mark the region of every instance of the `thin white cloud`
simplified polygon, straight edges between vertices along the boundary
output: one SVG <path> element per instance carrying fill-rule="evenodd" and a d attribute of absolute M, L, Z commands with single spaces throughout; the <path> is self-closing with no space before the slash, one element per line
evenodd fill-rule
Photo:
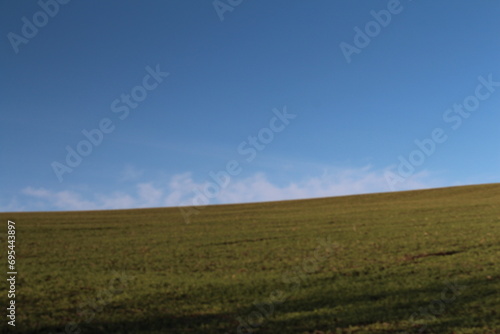
<path fill-rule="evenodd" d="M 142 183 L 137 185 L 138 191 L 138 196 L 142 206 L 147 206 L 151 207 L 156 206 L 160 206 L 162 199 L 164 196 L 164 190 L 156 188 L 153 184 L 149 183 Z"/>
<path fill-rule="evenodd" d="M 138 207 L 136 199 L 131 195 L 121 192 L 115 192 L 109 195 L 97 194 L 95 202 L 96 202 L 99 209 L 124 209 Z"/>
<path fill-rule="evenodd" d="M 22 190 L 22 194 L 36 199 L 37 201 L 36 207 L 42 210 L 46 205 L 61 210 L 89 210 L 98 209 L 98 206 L 92 201 L 83 199 L 81 195 L 75 192 L 67 191 L 54 192 L 43 188 L 36 189 L 32 187 L 28 187 Z"/>
<path fill-rule="evenodd" d="M 271 180 L 266 174 L 260 172 L 245 178 L 233 177 L 227 185 L 221 189 L 211 181 L 195 182 L 191 173 L 173 175 L 167 183 L 144 182 L 136 184 L 134 190 L 128 193 L 122 192 L 115 192 L 107 194 L 94 194 L 90 196 L 85 196 L 75 191 L 53 191 L 43 188 L 27 187 L 21 191 L 24 196 L 23 207 L 32 210 L 86 210 L 136 208 L 204 204 L 237 203 L 269 201 L 346 195 L 390 191 L 385 175 L 385 170 L 375 170 L 369 166 L 367 167 L 325 171 L 320 175 L 309 177 L 283 185 L 279 185 Z M 403 190 L 429 188 L 441 186 L 440 182 L 432 180 L 430 173 L 423 171 L 408 178 L 399 190 Z"/>
<path fill-rule="evenodd" d="M 326 172 L 319 176 L 311 177 L 282 186 L 278 186 L 268 179 L 265 174 L 256 174 L 245 179 L 235 181 L 222 190 L 216 199 L 223 203 L 230 203 L 272 201 L 279 200 L 323 197 L 391 191 L 388 185 L 383 171 L 374 171 L 369 167 L 355 169 L 346 169 L 334 172 Z M 408 179 L 400 190 L 417 189 L 437 187 L 441 184 L 431 180 L 428 172 L 421 172 Z"/>
<path fill-rule="evenodd" d="M 178 206 L 182 201 L 186 200 L 187 197 L 192 194 L 193 189 L 200 186 L 200 184 L 195 183 L 192 177 L 192 174 L 188 172 L 188 173 L 177 174 L 172 177 L 168 184 L 169 192 L 163 202 L 163 205 L 168 206 Z"/>
<path fill-rule="evenodd" d="M 51 196 L 51 193 L 43 188 L 37 189 L 30 187 L 28 187 L 23 190 L 23 194 L 39 198 L 47 198 Z"/>
<path fill-rule="evenodd" d="M 15 196 L 5 205 L 0 205 L 0 212 L 8 212 L 21 211 L 25 211 L 28 209 L 24 206 L 26 205 L 21 204 L 18 199 L 17 196 Z"/>
<path fill-rule="evenodd" d="M 133 181 L 138 179 L 143 175 L 144 171 L 140 170 L 135 167 L 131 165 L 126 165 L 119 175 L 119 180 L 120 182 L 124 182 Z"/>

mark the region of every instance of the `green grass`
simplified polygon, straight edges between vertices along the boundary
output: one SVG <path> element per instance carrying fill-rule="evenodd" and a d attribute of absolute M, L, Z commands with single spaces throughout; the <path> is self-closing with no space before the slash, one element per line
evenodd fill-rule
<path fill-rule="evenodd" d="M 6 254 L 5 236 L 7 219 L 15 221 L 17 230 L 16 248 L 18 277 L 16 298 L 17 314 L 15 330 L 7 325 L 5 315 L 0 327 L 1 333 L 62 333 L 67 325 L 70 333 L 250 333 L 326 333 L 500 333 L 500 271 L 498 265 L 500 254 L 500 184 L 418 191 L 240 205 L 210 206 L 203 209 L 186 225 L 178 208 L 81 212 L 19 213 L 0 213 L 3 228 L 2 255 Z M 0 302 L 7 306 L 7 293 L 1 293 Z"/>

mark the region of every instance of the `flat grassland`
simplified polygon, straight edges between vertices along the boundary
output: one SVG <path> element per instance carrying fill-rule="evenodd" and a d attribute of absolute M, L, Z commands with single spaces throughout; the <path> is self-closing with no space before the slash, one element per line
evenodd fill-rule
<path fill-rule="evenodd" d="M 187 224 L 178 208 L 78 212 L 0 213 L 2 266 L 6 268 L 6 246 L 7 219 L 16 222 L 16 328 L 7 325 L 7 284 L 4 277 L 0 301 L 5 313 L 0 328 L 2 333 L 331 333 L 500 333 L 500 184 L 491 184 L 416 191 L 291 201 L 205 207 Z"/>

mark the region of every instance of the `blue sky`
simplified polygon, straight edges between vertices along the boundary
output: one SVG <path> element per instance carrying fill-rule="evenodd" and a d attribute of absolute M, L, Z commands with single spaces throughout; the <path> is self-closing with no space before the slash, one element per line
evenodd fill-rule
<path fill-rule="evenodd" d="M 339 195 L 499 182 L 500 72 L 498 58 L 500 51 L 500 3 L 493 1 L 299 1 L 295 0 L 189 1 L 38 1 L 3 1 L 0 5 L 1 36 L 0 67 L 0 211 L 84 210 L 248 202 Z"/>

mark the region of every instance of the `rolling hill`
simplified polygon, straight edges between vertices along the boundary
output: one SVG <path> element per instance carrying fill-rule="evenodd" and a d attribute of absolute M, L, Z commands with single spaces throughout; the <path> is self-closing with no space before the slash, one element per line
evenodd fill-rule
<path fill-rule="evenodd" d="M 7 266 L 7 220 L 15 222 L 16 240 L 16 328 L 9 326 L 5 317 L 0 327 L 1 332 L 30 333 L 500 333 L 500 271 L 498 265 L 500 254 L 500 184 L 483 185 L 303 200 L 203 207 L 187 224 L 178 208 L 166 208 L 77 212 L 0 213 L 3 266 Z M 0 298 L 2 305 L 9 305 L 6 292 Z M 10 290 L 4 278 L 4 291 Z"/>

